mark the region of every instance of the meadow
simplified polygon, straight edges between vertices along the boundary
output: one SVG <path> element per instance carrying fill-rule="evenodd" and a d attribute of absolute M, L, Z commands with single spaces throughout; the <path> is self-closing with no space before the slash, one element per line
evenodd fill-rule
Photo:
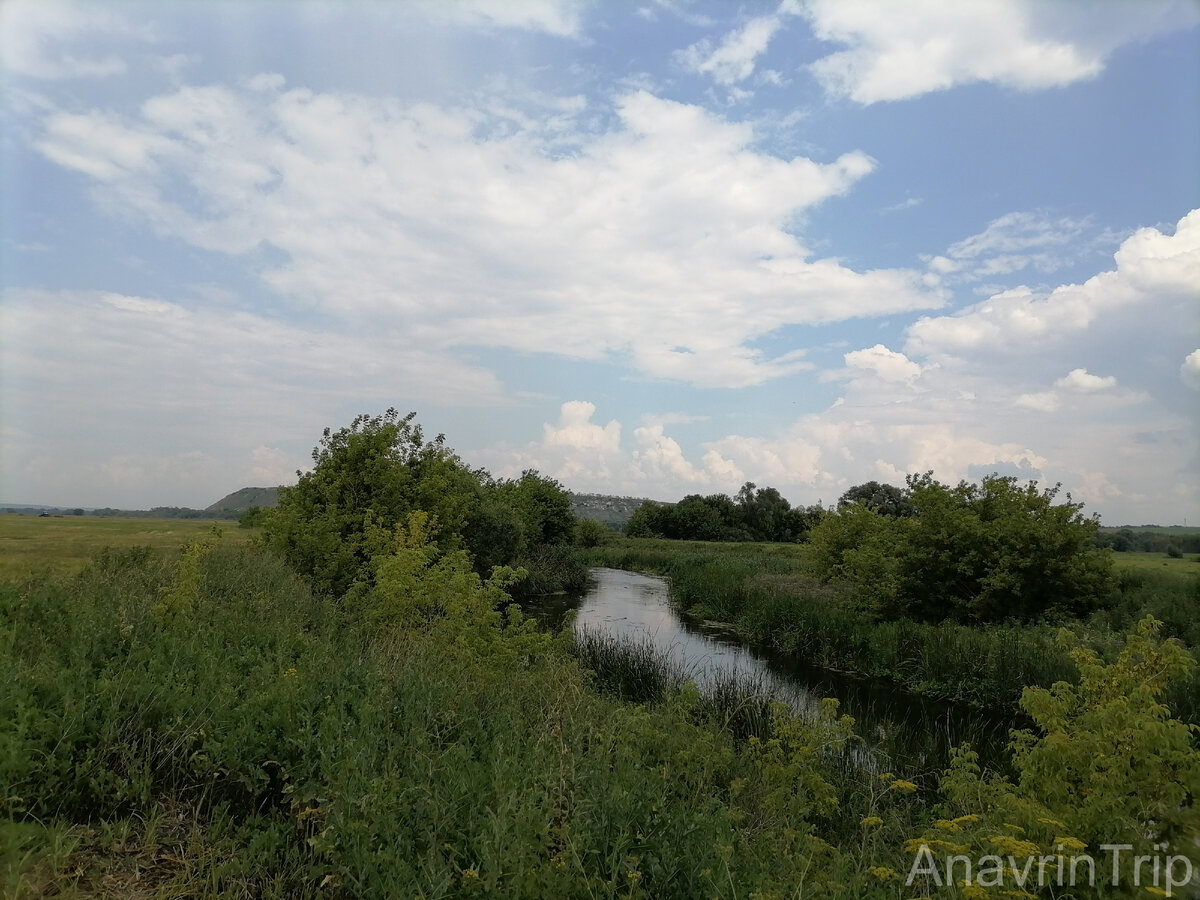
<path fill-rule="evenodd" d="M 84 516 L 41 517 L 36 515 L 0 514 L 0 578 L 9 579 L 37 571 L 56 574 L 77 572 L 106 547 L 122 548 L 145 546 L 168 552 L 176 552 L 184 545 L 211 531 L 214 526 L 221 529 L 230 543 L 248 541 L 253 533 L 228 520 L 124 518 Z"/>
<path fill-rule="evenodd" d="M 729 898 L 955 898 L 1000 895 L 923 879 L 903 887 L 917 846 L 951 844 L 966 853 L 995 853 L 1000 834 L 1012 853 L 1054 853 L 1055 844 L 1094 848 L 1105 842 L 1194 851 L 1198 822 L 1187 792 L 1200 782 L 1195 736 L 1159 701 L 1171 680 L 1190 677 L 1191 657 L 1143 622 L 1099 659 L 1081 648 L 1065 658 L 1072 692 L 1027 691 L 1024 705 L 1033 729 L 1018 741 L 1011 780 L 980 770 L 969 749 L 958 754 L 932 797 L 895 773 L 868 773 L 844 765 L 856 726 L 830 702 L 816 721 L 802 721 L 741 685 L 723 684 L 706 695 L 633 647 L 575 646 L 569 636 L 540 630 L 507 605 L 506 576 L 480 581 L 465 550 L 442 550 L 421 530 L 419 518 L 397 528 L 391 551 L 375 560 L 373 587 L 335 602 L 236 527 L 219 535 L 194 523 L 186 547 L 157 529 L 161 550 L 146 546 L 135 529 L 91 533 L 106 549 L 80 567 L 62 520 L 21 523 L 40 549 L 40 567 L 0 581 L 0 890 L 4 897 Z M 793 546 L 689 550 L 711 566 L 678 580 L 715 615 L 734 613 L 764 587 L 795 592 L 805 552 Z M 669 565 L 678 546 L 618 542 L 601 549 L 632 563 Z M 1128 877 L 1085 896 L 1142 897 Z"/>

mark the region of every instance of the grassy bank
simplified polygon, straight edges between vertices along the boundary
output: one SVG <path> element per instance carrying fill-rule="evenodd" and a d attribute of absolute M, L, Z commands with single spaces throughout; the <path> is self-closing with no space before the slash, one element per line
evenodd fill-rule
<path fill-rule="evenodd" d="M 830 669 L 887 679 L 914 693 L 960 700 L 991 708 L 1014 708 L 1025 685 L 1046 686 L 1076 677 L 1067 651 L 1056 643 L 1057 625 L 971 627 L 952 623 L 928 624 L 907 620 L 877 621 L 865 615 L 842 589 L 816 581 L 809 573 L 804 545 L 734 544 L 615 538 L 588 552 L 591 563 L 663 575 L 670 579 L 672 596 L 689 616 L 730 623 L 746 640 Z M 1110 656 L 1122 633 L 1145 614 L 1164 620 L 1164 633 L 1200 647 L 1200 578 L 1161 571 L 1123 571 L 1109 609 L 1079 625 L 1088 644 Z M 1171 689 L 1171 706 L 1193 722 L 1200 718 L 1200 680 Z"/>

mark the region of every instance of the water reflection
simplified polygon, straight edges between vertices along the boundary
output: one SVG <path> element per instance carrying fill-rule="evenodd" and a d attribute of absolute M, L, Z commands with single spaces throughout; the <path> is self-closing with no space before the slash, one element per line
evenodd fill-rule
<path fill-rule="evenodd" d="M 528 610 L 552 628 L 560 624 L 571 609 L 576 611 L 574 626 L 577 632 L 589 629 L 650 643 L 666 653 L 702 687 L 713 684 L 718 675 L 731 673 L 759 685 L 805 717 L 816 716 L 823 698 L 834 697 L 840 701 L 842 712 L 856 718 L 856 731 L 871 749 L 872 768 L 892 767 L 910 772 L 934 772 L 946 767 L 950 748 L 968 740 L 980 754 L 983 765 L 1006 769 L 1005 747 L 1014 718 L 989 715 L 966 705 L 918 698 L 877 679 L 862 679 L 804 665 L 802 660 L 747 647 L 721 626 L 684 620 L 671 605 L 666 579 L 614 569 L 592 568 L 592 584 L 582 598 L 544 598 Z"/>

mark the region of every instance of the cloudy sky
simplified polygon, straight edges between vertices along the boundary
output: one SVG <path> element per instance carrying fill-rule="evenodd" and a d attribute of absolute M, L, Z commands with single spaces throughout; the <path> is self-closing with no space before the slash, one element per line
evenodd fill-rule
<path fill-rule="evenodd" d="M 929 470 L 948 482 L 998 471 L 1061 484 L 1108 523 L 1200 523 L 1200 4 L 1195 1 L 811 0 L 706 4 L 681 0 L 411 0 L 401 3 L 157 3 L 8 0 L 0 5 L 2 271 L 1 501 L 91 506 L 207 505 L 236 487 L 291 482 L 324 429 L 394 405 L 446 437 L 467 461 L 506 476 L 534 466 L 574 489 L 663 498 L 773 484 L 795 503 L 832 502 L 848 485 Z"/>

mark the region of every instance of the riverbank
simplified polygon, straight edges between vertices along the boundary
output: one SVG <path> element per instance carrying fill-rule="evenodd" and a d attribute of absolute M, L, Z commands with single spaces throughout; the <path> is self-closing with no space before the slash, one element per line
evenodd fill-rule
<path fill-rule="evenodd" d="M 1068 652 L 1057 640 L 1060 624 L 967 626 L 953 623 L 927 624 L 909 620 L 877 621 L 857 608 L 846 591 L 813 578 L 803 544 L 737 544 L 614 537 L 587 552 L 588 563 L 664 576 L 670 580 L 672 598 L 686 616 L 726 623 L 745 641 L 826 669 L 887 680 L 914 694 L 959 701 L 1002 713 L 1014 712 L 1025 686 L 1047 686 L 1078 678 Z M 1146 613 L 1168 619 L 1167 635 L 1183 632 L 1186 638 L 1195 624 L 1200 578 L 1150 572 L 1123 574 L 1108 612 L 1087 622 L 1069 623 L 1088 647 L 1111 659 L 1124 631 Z M 1187 721 L 1200 721 L 1200 679 L 1194 678 L 1171 689 L 1166 702 Z"/>

